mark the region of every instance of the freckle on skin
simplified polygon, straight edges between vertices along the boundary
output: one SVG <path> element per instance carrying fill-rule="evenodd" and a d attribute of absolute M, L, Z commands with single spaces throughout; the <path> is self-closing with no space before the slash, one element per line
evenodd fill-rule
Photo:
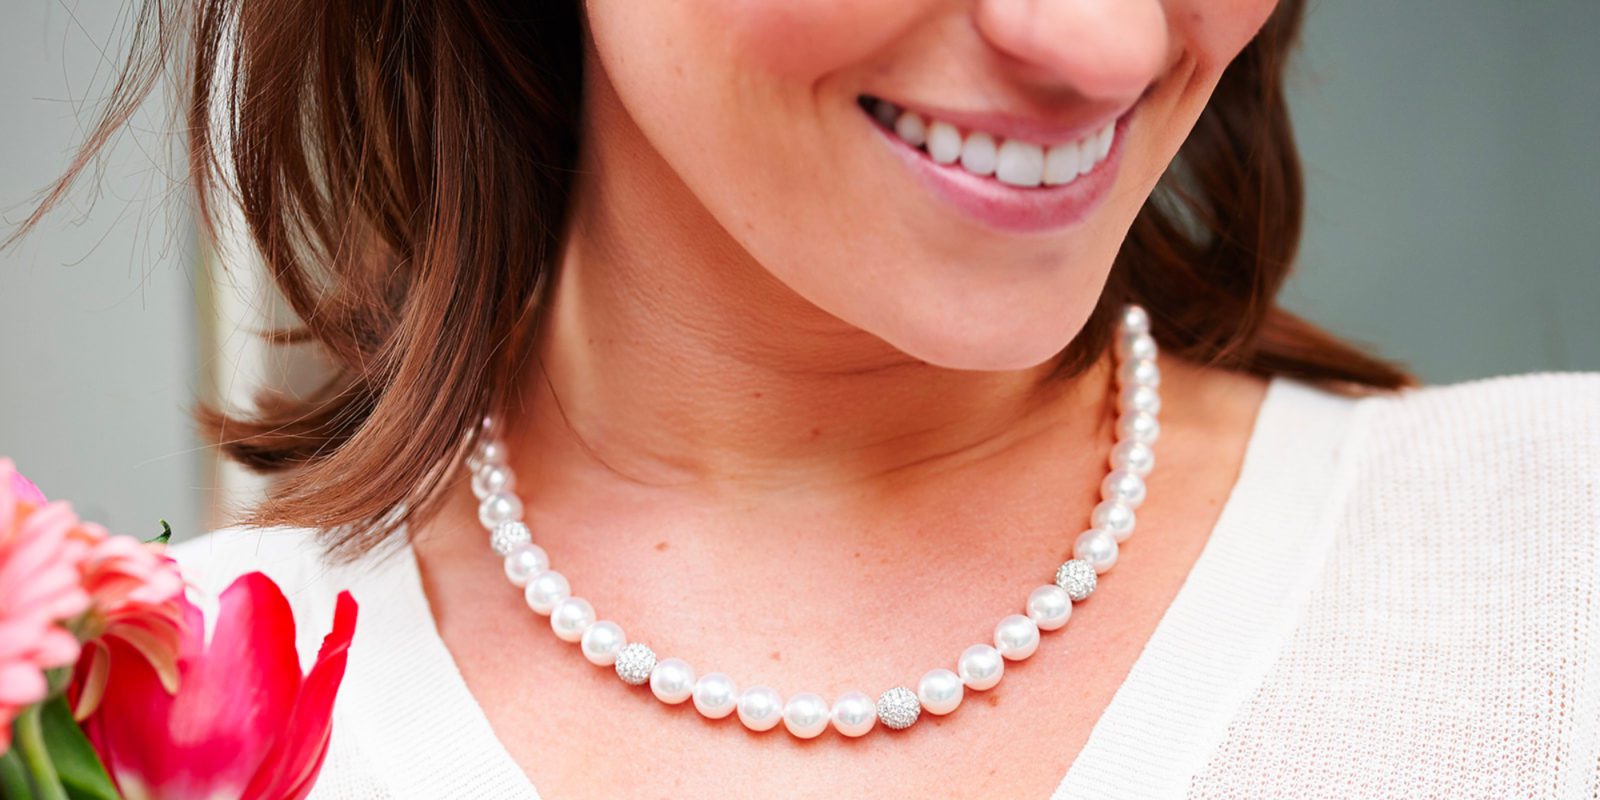
<path fill-rule="evenodd" d="M 655 546 L 655 550 L 659 551 L 663 551 L 669 548 L 668 542 L 664 541 L 659 541 Z"/>
<path fill-rule="evenodd" d="M 811 436 L 815 437 L 820 435 L 821 431 L 819 427 L 813 427 L 811 430 Z"/>
<path fill-rule="evenodd" d="M 990 694 L 984 700 L 992 707 L 998 706 L 1000 701 L 998 695 Z"/>
<path fill-rule="evenodd" d="M 776 661 L 781 660 L 781 655 L 779 651 L 774 650 L 770 654 L 770 659 Z"/>

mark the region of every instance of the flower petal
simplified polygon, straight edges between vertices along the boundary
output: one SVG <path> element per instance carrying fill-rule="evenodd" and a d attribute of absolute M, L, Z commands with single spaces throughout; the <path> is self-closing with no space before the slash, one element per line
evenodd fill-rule
<path fill-rule="evenodd" d="M 354 635 L 358 607 L 349 592 L 341 592 L 337 598 L 332 630 L 324 639 L 316 661 L 307 675 L 290 718 L 273 750 L 263 762 L 243 796 L 244 800 L 301 800 L 308 794 L 325 756 L 330 742 L 333 705 L 346 668 L 349 647 Z"/>
<path fill-rule="evenodd" d="M 127 775 L 161 798 L 234 797 L 244 789 L 287 721 L 302 681 L 294 643 L 294 623 L 289 604 L 274 582 L 258 572 L 240 577 L 222 593 L 214 635 L 209 645 L 203 641 L 204 624 L 199 611 L 187 602 L 178 694 L 169 696 L 148 660 L 121 637 L 109 637 L 106 643 L 112 654 L 112 664 L 101 708 L 84 723 L 118 785 Z"/>

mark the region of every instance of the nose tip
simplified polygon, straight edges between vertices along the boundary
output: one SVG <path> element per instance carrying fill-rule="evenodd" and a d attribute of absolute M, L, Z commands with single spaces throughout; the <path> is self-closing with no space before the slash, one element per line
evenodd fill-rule
<path fill-rule="evenodd" d="M 1167 51 L 1167 21 L 1160 0 L 977 0 L 974 23 L 989 45 L 1022 63 L 1034 79 L 1066 85 L 1089 99 L 1120 100 L 1138 96 L 1159 73 Z"/>

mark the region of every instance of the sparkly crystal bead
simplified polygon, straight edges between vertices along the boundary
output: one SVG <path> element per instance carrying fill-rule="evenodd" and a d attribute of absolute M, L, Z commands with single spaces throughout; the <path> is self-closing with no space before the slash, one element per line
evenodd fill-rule
<path fill-rule="evenodd" d="M 885 726 L 897 730 L 908 728 L 918 720 L 922 709 L 916 694 L 907 687 L 896 687 L 882 693 L 875 704 L 879 719 Z"/>
<path fill-rule="evenodd" d="M 510 521 L 498 525 L 491 535 L 490 543 L 495 552 L 503 557 L 519 544 L 531 542 L 531 530 L 521 521 Z"/>
<path fill-rule="evenodd" d="M 615 662 L 615 669 L 619 677 L 629 685 L 642 685 L 648 682 L 657 662 L 656 656 L 652 649 L 641 643 L 631 643 L 620 649 Z"/>
<path fill-rule="evenodd" d="M 1055 583 L 1067 592 L 1072 601 L 1082 601 L 1089 597 L 1097 586 L 1097 574 L 1094 568 L 1087 560 L 1073 559 L 1062 564 L 1055 575 Z"/>

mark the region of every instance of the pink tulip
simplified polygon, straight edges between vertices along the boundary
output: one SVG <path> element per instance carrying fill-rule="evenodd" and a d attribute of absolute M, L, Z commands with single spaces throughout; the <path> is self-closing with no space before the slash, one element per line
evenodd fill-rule
<path fill-rule="evenodd" d="M 186 600 L 181 601 L 184 620 L 176 695 L 168 692 L 155 668 L 124 638 L 108 638 L 109 666 L 99 707 L 81 723 L 123 796 L 171 800 L 226 797 L 244 800 L 297 800 L 306 796 L 328 750 L 333 702 L 343 676 L 358 609 L 347 591 L 337 597 L 332 630 L 325 638 L 314 665 L 302 679 L 295 647 L 295 626 L 289 604 L 273 581 L 258 572 L 241 576 L 222 593 L 214 634 L 207 644 L 201 611 Z"/>
<path fill-rule="evenodd" d="M 0 458 L 0 754 L 9 749 L 12 722 L 25 708 L 44 699 L 50 691 L 44 670 L 71 664 L 79 655 L 79 642 L 63 623 L 89 609 L 90 597 L 80 583 L 79 565 L 91 546 L 76 534 L 83 526 L 66 503 L 48 503 L 33 485 L 20 477 L 9 459 Z"/>
<path fill-rule="evenodd" d="M 175 561 L 165 554 L 165 545 L 124 536 L 106 536 L 95 541 L 80 565 L 81 581 L 91 598 L 91 610 L 74 625 L 85 646 L 76 672 L 82 676 L 75 691 L 74 716 L 80 720 L 92 713 L 103 694 L 110 667 L 110 641 L 119 640 L 135 649 L 152 666 L 169 694 L 178 688 L 178 664 L 185 621 L 184 583 Z"/>

